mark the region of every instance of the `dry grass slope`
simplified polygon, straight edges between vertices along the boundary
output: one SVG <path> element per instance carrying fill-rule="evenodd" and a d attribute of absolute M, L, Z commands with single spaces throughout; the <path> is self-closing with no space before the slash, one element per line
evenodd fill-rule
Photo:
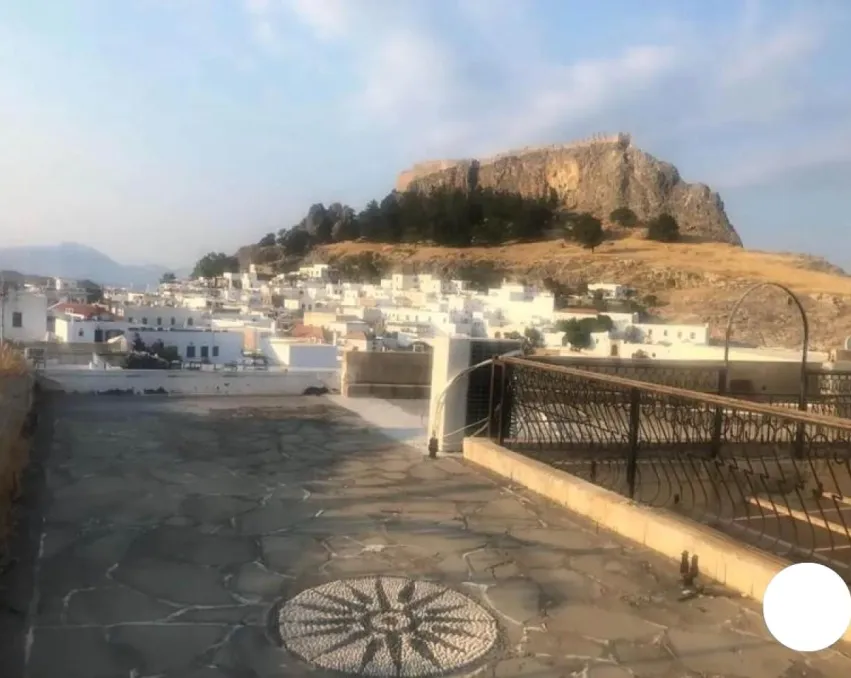
<path fill-rule="evenodd" d="M 851 331 L 851 277 L 823 260 L 803 255 L 762 252 L 720 243 L 656 243 L 635 234 L 608 241 L 592 253 L 572 243 L 553 241 L 488 248 L 453 249 L 410 245 L 386 245 L 350 242 L 323 247 L 316 254 L 316 259 L 332 261 L 374 251 L 389 265 L 412 265 L 422 270 L 447 270 L 477 262 L 490 262 L 505 269 L 508 274 L 535 280 L 550 277 L 569 285 L 581 282 L 618 282 L 634 286 L 642 296 L 655 295 L 663 302 L 653 311 L 666 320 L 688 322 L 708 322 L 716 333 L 725 325 L 732 305 L 748 287 L 757 283 L 774 282 L 788 286 L 800 297 L 810 319 L 812 348 L 825 349 L 836 347 Z M 735 324 L 736 337 L 768 345 L 796 347 L 801 343 L 800 321 L 779 292 L 768 290 L 754 295 L 742 308 L 741 321 Z"/>
<path fill-rule="evenodd" d="M 31 398 L 32 389 L 27 365 L 20 353 L 6 344 L 0 347 L 0 552 L 12 526 L 12 504 L 20 495 L 21 475 L 29 459 L 30 441 L 23 429 L 32 403 Z"/>

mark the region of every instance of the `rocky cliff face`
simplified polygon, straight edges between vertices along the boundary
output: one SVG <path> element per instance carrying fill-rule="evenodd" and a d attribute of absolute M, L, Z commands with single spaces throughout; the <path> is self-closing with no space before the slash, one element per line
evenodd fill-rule
<path fill-rule="evenodd" d="M 518 192 L 525 195 L 541 195 L 554 191 L 566 209 L 591 213 L 603 218 L 618 207 L 630 207 L 641 220 L 649 220 L 665 211 L 675 217 L 683 234 L 701 240 L 742 245 L 741 239 L 728 219 L 719 195 L 705 185 L 684 183 L 674 165 L 663 162 L 633 146 L 629 135 L 621 134 L 613 137 L 598 138 L 572 144 L 511 152 L 488 159 L 426 162 L 401 173 L 397 181 L 396 190 L 427 190 L 439 186 L 450 186 L 466 190 L 478 187 Z"/>

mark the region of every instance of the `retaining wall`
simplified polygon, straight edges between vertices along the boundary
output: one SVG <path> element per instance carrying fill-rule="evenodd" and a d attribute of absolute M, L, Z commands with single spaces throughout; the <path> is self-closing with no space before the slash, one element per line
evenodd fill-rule
<path fill-rule="evenodd" d="M 341 394 L 346 397 L 373 397 L 391 399 L 428 399 L 431 386 L 432 355 L 428 353 L 393 351 L 348 351 L 343 354 L 341 377 Z"/>

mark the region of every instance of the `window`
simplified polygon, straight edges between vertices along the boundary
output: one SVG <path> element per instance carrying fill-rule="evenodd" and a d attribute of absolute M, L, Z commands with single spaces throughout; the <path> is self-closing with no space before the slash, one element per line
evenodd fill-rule
<path fill-rule="evenodd" d="M 173 326 L 176 324 L 176 320 L 175 317 L 171 317 L 170 320 L 170 325 Z"/>
<path fill-rule="evenodd" d="M 192 326 L 194 323 L 193 317 L 192 319 L 191 317 L 187 319 L 187 324 L 188 326 Z"/>
<path fill-rule="evenodd" d="M 690 339 L 694 340 L 696 337 L 696 336 L 695 332 L 691 332 L 690 335 Z"/>
<path fill-rule="evenodd" d="M 194 358 L 196 354 L 195 346 L 193 345 L 189 345 L 186 349 L 186 357 L 189 358 Z"/>
<path fill-rule="evenodd" d="M 83 337 L 84 335 L 84 331 L 82 328 L 78 330 L 78 335 L 79 337 Z"/>
<path fill-rule="evenodd" d="M 141 321 L 142 325 L 146 325 L 148 324 L 148 320 L 147 317 L 142 317 Z"/>
<path fill-rule="evenodd" d="M 219 355 L 219 346 L 213 346 L 212 349 L 212 356 L 214 357 L 218 357 Z"/>
<path fill-rule="evenodd" d="M 12 326 L 16 328 L 22 328 L 23 324 L 22 312 L 12 312 Z"/>
<path fill-rule="evenodd" d="M 209 356 L 209 347 L 207 346 L 204 346 L 200 347 L 200 357 L 203 358 L 208 358 Z"/>
<path fill-rule="evenodd" d="M 159 327 L 163 326 L 162 325 L 162 319 L 161 317 L 157 317 L 156 325 Z"/>
<path fill-rule="evenodd" d="M 126 320 L 131 324 L 135 322 L 133 317 L 130 317 Z"/>
<path fill-rule="evenodd" d="M 682 338 L 682 333 L 683 332 L 679 331 L 677 333 L 677 338 Z"/>
<path fill-rule="evenodd" d="M 663 331 L 663 336 L 668 336 L 668 331 L 666 330 Z"/>

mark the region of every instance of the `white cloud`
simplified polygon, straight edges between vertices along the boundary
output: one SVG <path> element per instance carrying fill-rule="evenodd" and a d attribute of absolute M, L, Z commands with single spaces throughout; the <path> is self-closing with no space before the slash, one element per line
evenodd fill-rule
<path fill-rule="evenodd" d="M 350 27 L 352 2 L 341 0 L 290 0 L 289 4 L 292 12 L 322 40 L 329 41 L 339 39 L 346 36 Z"/>
<path fill-rule="evenodd" d="M 440 31 L 424 6 L 416 3 L 391 4 L 377 0 L 289 0 L 281 2 L 253 0 L 253 13 L 263 21 L 295 21 L 321 44 L 346 48 L 359 79 L 357 96 L 342 105 L 349 122 L 367 127 L 380 125 L 400 131 L 400 139 L 423 152 L 480 152 L 517 144 L 533 143 L 592 125 L 597 116 L 623 111 L 627 122 L 648 103 L 648 95 L 669 81 L 691 92 L 673 90 L 668 93 L 677 103 L 678 120 L 665 122 L 684 129 L 748 121 L 764 122 L 789 112 L 805 97 L 792 77 L 823 39 L 823 24 L 809 15 L 782 22 L 770 21 L 759 3 L 746 3 L 744 12 L 728 31 L 713 36 L 698 25 L 675 21 L 680 30 L 655 44 L 624 44 L 612 55 L 558 62 L 538 49 L 541 17 L 520 3 L 497 0 L 459 0 L 455 3 L 441 2 L 437 10 L 457 24 L 464 22 L 465 45 L 451 42 L 450 34 Z M 490 75 L 492 89 L 478 81 L 483 72 Z"/>
<path fill-rule="evenodd" d="M 542 24 L 548 19 L 531 5 L 504 0 L 467 0 L 393 3 L 380 0 L 248 0 L 254 20 L 269 23 L 269 32 L 307 31 L 316 43 L 309 50 L 333 49 L 346 55 L 346 65 L 355 75 L 354 96 L 339 102 L 341 122 L 361 131 L 382 130 L 411 155 L 486 153 L 515 146 L 561 140 L 591 131 L 601 119 L 626 131 L 638 123 L 655 128 L 660 135 L 688 135 L 739 124 L 771 126 L 796 112 L 814 96 L 806 77 L 806 65 L 824 42 L 832 18 L 811 7 L 801 14 L 778 16 L 772 5 L 746 1 L 740 14 L 715 28 L 674 16 L 664 18 L 669 29 L 649 40 L 637 35 L 633 43 L 618 42 L 609 54 L 590 56 L 579 53 L 561 60 L 548 52 Z"/>

